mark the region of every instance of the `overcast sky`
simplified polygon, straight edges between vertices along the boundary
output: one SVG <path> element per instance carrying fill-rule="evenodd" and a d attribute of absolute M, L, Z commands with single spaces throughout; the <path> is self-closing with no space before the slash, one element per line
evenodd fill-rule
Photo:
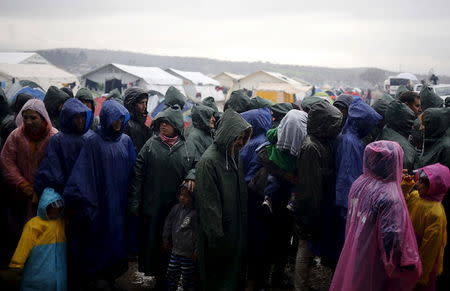
<path fill-rule="evenodd" d="M 437 74 L 450 75 L 450 0 L 374 0 L 370 1 L 356 0 L 305 1 L 301 0 L 208 0 L 167 0 L 163 1 L 137 0 L 38 0 L 0 0 L 0 50 L 29 50 L 68 47 L 121 50 L 175 56 L 194 56 L 236 61 L 267 61 L 276 63 L 338 67 L 377 67 L 398 71 L 408 71 L 416 73 L 428 73 L 432 67 Z"/>

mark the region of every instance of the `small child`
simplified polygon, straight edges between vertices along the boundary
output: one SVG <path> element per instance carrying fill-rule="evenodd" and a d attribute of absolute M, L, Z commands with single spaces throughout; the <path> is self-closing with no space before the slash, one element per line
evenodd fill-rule
<path fill-rule="evenodd" d="M 195 263 L 197 255 L 196 245 L 197 241 L 196 236 L 196 213 L 193 206 L 193 193 L 189 191 L 186 184 L 182 184 L 180 188 L 179 199 L 179 203 L 173 207 L 165 222 L 163 234 L 163 248 L 167 251 L 171 250 L 167 273 L 168 291 L 177 290 L 181 273 L 182 276 L 182 285 L 184 291 L 194 290 L 195 274 Z"/>
<path fill-rule="evenodd" d="M 450 187 L 450 171 L 447 167 L 440 164 L 435 164 L 424 167 L 418 170 L 415 178 L 407 175 L 403 177 L 402 188 L 415 232 L 420 256 L 422 262 L 423 272 L 418 284 L 414 290 L 435 290 L 436 277 L 443 272 L 443 263 L 444 249 L 447 239 L 446 226 L 447 222 L 445 212 L 441 202 Z M 417 190 L 413 189 L 413 185 L 417 187 Z"/>
<path fill-rule="evenodd" d="M 64 222 L 62 218 L 61 219 L 64 203 L 60 195 L 50 188 L 46 188 L 43 192 L 38 207 L 37 216 L 28 221 L 25 226 L 20 240 L 10 263 L 9 268 L 16 270 L 23 271 L 21 282 L 21 290 L 55 290 L 59 291 L 67 289 L 66 241 L 65 236 Z"/>

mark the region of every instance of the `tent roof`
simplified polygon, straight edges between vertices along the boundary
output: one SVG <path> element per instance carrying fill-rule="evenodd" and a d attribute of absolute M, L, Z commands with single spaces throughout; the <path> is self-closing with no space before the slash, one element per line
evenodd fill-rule
<path fill-rule="evenodd" d="M 175 69 L 170 68 L 165 71 L 176 73 L 174 74 L 178 75 L 183 78 L 188 80 L 197 85 L 214 85 L 219 86 L 220 84 L 218 81 L 211 78 L 207 76 L 200 72 L 194 72 L 177 70 Z"/>
<path fill-rule="evenodd" d="M 36 55 L 37 55 L 39 59 L 42 59 L 43 63 L 47 61 L 38 54 L 33 52 L 26 53 L 24 52 L 0 52 L 0 64 L 19 64 L 28 59 Z"/>
<path fill-rule="evenodd" d="M 221 73 L 216 75 L 214 78 L 218 77 L 223 74 L 228 76 L 235 80 L 238 80 L 245 77 L 245 75 L 236 74 L 227 72 L 223 72 Z"/>
<path fill-rule="evenodd" d="M 143 79 L 149 84 L 172 85 L 182 85 L 183 83 L 181 79 L 168 73 L 160 68 L 156 67 L 150 67 L 132 66 L 113 63 L 112 65 L 128 73 Z"/>
<path fill-rule="evenodd" d="M 277 72 L 261 71 L 274 77 L 280 80 L 280 81 L 294 85 L 306 86 L 310 86 L 311 85 L 307 82 L 303 80 L 295 80 L 286 76 L 282 74 Z"/>
<path fill-rule="evenodd" d="M 304 93 L 310 89 L 310 86 L 306 86 L 301 84 L 300 85 L 296 85 L 287 83 L 259 83 L 257 88 L 256 89 L 256 90 L 261 91 L 283 91 L 292 94 Z"/>
<path fill-rule="evenodd" d="M 39 78 L 53 78 L 57 79 L 68 78 L 72 78 L 76 80 L 76 76 L 52 65 L 40 64 L 0 64 L 0 73 L 7 76 L 23 79 L 36 77 Z"/>

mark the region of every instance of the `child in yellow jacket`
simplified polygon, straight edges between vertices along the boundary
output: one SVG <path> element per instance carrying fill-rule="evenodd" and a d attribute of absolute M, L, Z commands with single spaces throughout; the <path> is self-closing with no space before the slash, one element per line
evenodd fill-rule
<path fill-rule="evenodd" d="M 408 207 L 409 212 L 415 232 L 420 255 L 422 262 L 423 272 L 415 290 L 435 290 L 436 277 L 442 273 L 443 267 L 444 248 L 447 241 L 447 235 L 446 228 L 447 222 L 445 213 L 441 202 L 450 187 L 450 171 L 447 167 L 437 163 L 432 165 L 427 166 L 418 170 L 415 176 L 409 176 L 405 175 L 402 182 L 402 187 Z M 412 187 L 416 186 L 417 190 Z"/>
<path fill-rule="evenodd" d="M 61 217 L 64 203 L 60 195 L 50 188 L 46 188 L 43 193 L 38 206 L 37 216 L 28 221 L 25 226 L 19 243 L 10 263 L 9 267 L 16 270 L 23 271 L 20 290 L 53 290 L 62 291 L 67 290 L 66 243 L 64 226 L 64 222 Z"/>

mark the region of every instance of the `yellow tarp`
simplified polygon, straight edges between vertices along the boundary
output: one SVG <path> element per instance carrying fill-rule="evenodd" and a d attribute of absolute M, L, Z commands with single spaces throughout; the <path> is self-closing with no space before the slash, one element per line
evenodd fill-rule
<path fill-rule="evenodd" d="M 296 100 L 294 100 L 294 95 L 292 94 L 287 93 L 283 91 L 264 91 L 260 90 L 262 91 L 257 91 L 256 90 L 255 95 L 260 97 L 271 101 L 275 103 L 280 103 L 287 102 L 292 103 Z"/>

